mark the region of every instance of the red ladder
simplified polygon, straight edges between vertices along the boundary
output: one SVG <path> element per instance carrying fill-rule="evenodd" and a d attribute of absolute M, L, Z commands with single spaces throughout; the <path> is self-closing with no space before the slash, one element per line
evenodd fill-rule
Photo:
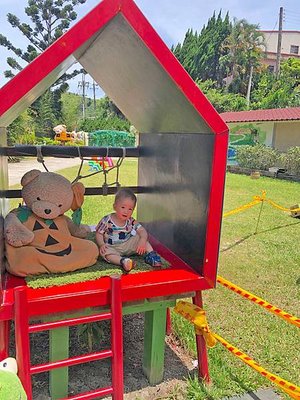
<path fill-rule="evenodd" d="M 123 345 L 122 322 L 122 311 L 121 278 L 116 276 L 111 278 L 111 308 L 110 312 L 99 313 L 95 315 L 76 318 L 72 318 L 58 321 L 29 325 L 29 305 L 27 298 L 26 287 L 19 287 L 15 289 L 15 324 L 16 346 L 16 356 L 19 369 L 19 377 L 27 394 L 28 400 L 32 400 L 32 390 L 31 375 L 51 370 L 56 368 L 72 366 L 78 364 L 104 359 L 110 357 L 112 358 L 112 383 L 110 387 L 102 388 L 65 398 L 60 400 L 87 400 L 109 395 L 111 395 L 113 400 L 123 400 Z M 58 361 L 37 365 L 31 365 L 30 356 L 30 341 L 29 337 L 30 333 L 38 332 L 66 326 L 70 326 L 104 320 L 111 319 L 111 349 L 101 351 L 82 355 Z"/>

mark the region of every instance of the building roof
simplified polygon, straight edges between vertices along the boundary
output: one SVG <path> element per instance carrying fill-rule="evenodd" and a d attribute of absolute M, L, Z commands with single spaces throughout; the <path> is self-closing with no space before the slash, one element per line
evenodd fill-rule
<path fill-rule="evenodd" d="M 292 108 L 280 108 L 274 109 L 256 110 L 233 112 L 226 112 L 221 114 L 221 116 L 226 123 L 241 122 L 247 122 L 270 121 L 289 121 L 300 120 L 300 107 L 294 107 Z"/>
<path fill-rule="evenodd" d="M 228 132 L 228 128 L 220 116 L 149 23 L 136 5 L 133 0 L 103 0 L 91 11 L 0 89 L 0 127 L 6 127 L 22 112 L 27 108 L 73 65 L 77 62 L 85 69 L 123 113 L 140 132 L 176 132 L 221 134 Z"/>
<path fill-rule="evenodd" d="M 258 31 L 260 32 L 274 34 L 278 34 L 279 31 L 277 30 L 263 30 L 259 29 Z M 300 31 L 296 30 L 282 30 L 282 33 L 289 33 L 287 34 L 292 33 L 290 34 L 296 33 L 296 34 L 300 33 Z"/>

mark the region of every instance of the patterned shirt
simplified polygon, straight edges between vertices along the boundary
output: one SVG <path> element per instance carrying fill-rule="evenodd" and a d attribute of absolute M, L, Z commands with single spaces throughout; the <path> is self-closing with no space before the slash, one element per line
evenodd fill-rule
<path fill-rule="evenodd" d="M 111 218 L 112 214 L 109 214 L 101 219 L 96 228 L 96 232 L 103 234 L 104 242 L 111 245 L 123 243 L 127 241 L 131 237 L 136 235 L 138 230 L 142 225 L 132 217 L 126 220 L 125 224 L 121 227 L 116 225 Z"/>

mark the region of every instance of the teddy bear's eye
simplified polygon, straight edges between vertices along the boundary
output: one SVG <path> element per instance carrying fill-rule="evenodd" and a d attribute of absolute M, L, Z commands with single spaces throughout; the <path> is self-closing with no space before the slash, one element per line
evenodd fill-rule
<path fill-rule="evenodd" d="M 37 197 L 37 200 L 40 201 L 41 200 L 40 197 Z"/>
<path fill-rule="evenodd" d="M 62 204 L 59 204 L 58 207 L 62 207 Z"/>

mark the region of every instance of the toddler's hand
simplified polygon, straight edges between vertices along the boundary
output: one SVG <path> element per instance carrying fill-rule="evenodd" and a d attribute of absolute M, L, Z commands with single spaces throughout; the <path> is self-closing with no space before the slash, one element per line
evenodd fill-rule
<path fill-rule="evenodd" d="M 101 245 L 99 249 L 100 255 L 104 256 L 108 248 L 106 244 L 102 244 L 104 245 Z"/>
<path fill-rule="evenodd" d="M 137 248 L 136 250 L 137 254 L 142 255 L 146 252 L 146 240 L 142 239 L 140 239 L 138 243 Z"/>

